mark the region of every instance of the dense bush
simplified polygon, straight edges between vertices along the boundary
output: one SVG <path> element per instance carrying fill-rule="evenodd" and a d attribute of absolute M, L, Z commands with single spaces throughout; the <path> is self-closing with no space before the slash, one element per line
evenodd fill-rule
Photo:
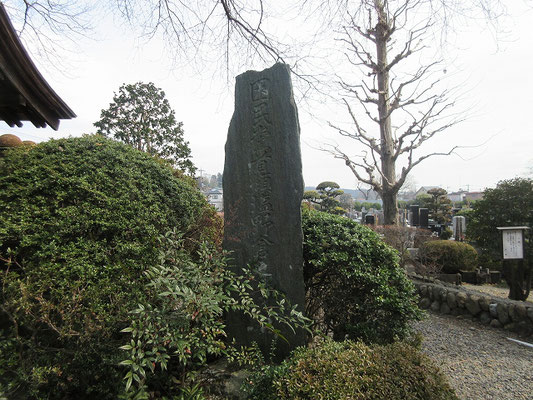
<path fill-rule="evenodd" d="M 208 358 L 216 356 L 224 356 L 231 361 L 236 361 L 241 364 L 256 364 L 261 358 L 259 349 L 242 349 L 226 339 L 223 313 L 230 311 L 241 311 L 264 330 L 275 330 L 274 326 L 289 324 L 293 329 L 302 328 L 308 321 L 275 291 L 271 289 L 263 282 L 257 282 L 251 270 L 238 275 L 228 269 L 223 253 L 216 252 L 207 244 L 202 244 L 195 259 L 187 250 L 186 240 L 179 234 L 171 232 L 161 239 L 161 251 L 159 263 L 149 268 L 146 272 L 148 279 L 145 289 L 147 300 L 133 311 L 131 325 L 122 331 L 128 335 L 126 344 L 121 347 L 125 352 L 126 359 L 121 362 L 128 370 L 125 374 L 126 390 L 131 397 L 142 398 L 155 393 L 166 398 L 171 398 L 194 386 L 195 376 L 199 369 L 206 366 Z M 253 287 L 259 290 L 253 295 Z M 184 397 L 192 399 L 197 397 Z"/>
<path fill-rule="evenodd" d="M 158 261 L 157 237 L 171 229 L 175 229 L 189 239 L 191 255 L 197 251 L 196 242 L 213 235 L 214 219 L 203 196 L 186 180 L 177 178 L 169 167 L 130 147 L 98 136 L 85 137 L 50 141 L 31 148 L 23 147 L 6 151 L 0 162 L 0 265 L 1 269 L 0 358 L 0 391 L 13 398 L 116 398 L 123 372 L 117 366 L 121 356 L 118 348 L 125 337 L 119 331 L 128 325 L 128 313 L 145 299 L 144 289 L 147 279 L 142 273 Z"/>
<path fill-rule="evenodd" d="M 407 278 L 403 269 L 399 266 L 396 251 L 385 244 L 376 233 L 350 219 L 311 210 L 304 210 L 302 221 L 304 236 L 304 277 L 306 289 L 307 313 L 328 332 L 332 332 L 335 339 L 360 338 L 369 342 L 389 342 L 408 335 L 410 321 L 420 318 L 420 311 L 417 306 L 414 286 Z"/>
<path fill-rule="evenodd" d="M 500 181 L 494 189 L 485 189 L 483 198 L 472 204 L 473 210 L 468 215 L 469 220 L 467 226 L 467 239 L 475 244 L 476 248 L 480 249 L 482 262 L 484 267 L 495 268 L 502 266 L 502 234 L 495 227 L 516 226 L 533 226 L 533 178 L 517 178 Z M 516 300 L 526 300 L 530 293 L 533 270 L 533 245 L 525 246 L 525 254 L 527 262 L 522 262 L 507 260 L 503 266 L 504 276 L 510 289 L 509 298 Z M 525 230 L 525 243 L 531 243 L 531 230 Z"/>
<path fill-rule="evenodd" d="M 466 243 L 446 240 L 438 240 L 424 243 L 419 250 L 419 257 L 422 264 L 433 265 L 437 267 L 444 273 L 457 273 L 461 271 L 473 271 L 478 265 L 478 259 L 476 250 L 470 245 Z"/>
<path fill-rule="evenodd" d="M 317 399 L 340 400 L 350 399 L 357 400 L 429 400 L 458 400 L 445 378 L 433 364 L 430 359 L 415 348 L 402 342 L 385 345 L 374 345 L 368 346 L 360 342 L 335 342 L 325 339 L 311 348 L 298 348 L 291 357 L 279 366 L 268 366 L 250 378 L 244 389 L 251 400 L 280 400 Z"/>

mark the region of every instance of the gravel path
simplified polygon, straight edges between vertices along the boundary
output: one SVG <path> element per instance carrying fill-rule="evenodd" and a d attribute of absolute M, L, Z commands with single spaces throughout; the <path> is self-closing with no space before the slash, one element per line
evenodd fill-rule
<path fill-rule="evenodd" d="M 423 351 L 436 361 L 440 368 L 448 377 L 458 396 L 463 400 L 533 400 L 533 349 L 510 341 L 506 337 L 510 337 L 525 341 L 506 331 L 483 326 L 477 323 L 458 317 L 443 315 L 429 314 L 427 318 L 423 321 L 416 323 L 416 330 L 423 334 L 425 339 L 422 345 Z M 532 342 L 531 338 L 526 341 Z"/>

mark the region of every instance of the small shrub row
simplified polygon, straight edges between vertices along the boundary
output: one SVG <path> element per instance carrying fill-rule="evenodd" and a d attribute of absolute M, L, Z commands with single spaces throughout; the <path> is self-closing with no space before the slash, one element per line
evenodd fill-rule
<path fill-rule="evenodd" d="M 443 375 L 428 357 L 411 345 L 401 342 L 385 345 L 366 345 L 361 342 L 335 342 L 325 337 L 310 348 L 301 348 L 296 350 L 291 357 L 279 366 L 268 366 L 251 376 L 243 388 L 250 400 L 289 400 L 317 399 L 340 400 L 350 399 L 357 400 L 428 400 L 457 400 L 457 397 Z"/>
<path fill-rule="evenodd" d="M 422 264 L 435 267 L 445 273 L 453 274 L 462 271 L 473 271 L 478 265 L 478 258 L 476 250 L 470 245 L 466 243 L 446 240 L 438 240 L 424 243 L 419 251 L 419 257 Z"/>

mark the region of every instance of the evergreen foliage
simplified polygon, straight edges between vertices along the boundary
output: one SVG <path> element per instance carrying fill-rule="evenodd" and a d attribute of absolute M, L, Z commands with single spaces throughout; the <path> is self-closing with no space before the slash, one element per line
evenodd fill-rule
<path fill-rule="evenodd" d="M 306 191 L 304 194 L 304 199 L 315 205 L 319 210 L 333 214 L 342 214 L 347 213 L 345 209 L 341 207 L 341 203 L 337 198 L 345 193 L 336 182 L 326 181 L 319 184 L 316 188 L 316 190 Z"/>
<path fill-rule="evenodd" d="M 123 84 L 119 89 L 119 93 L 114 94 L 113 101 L 106 110 L 102 110 L 100 120 L 93 124 L 98 128 L 98 133 L 108 137 L 112 137 L 137 149 L 170 160 L 174 166 L 193 175 L 196 169 L 191 160 L 191 153 L 188 143 L 184 139 L 183 124 L 176 121 L 175 113 L 165 96 L 164 90 L 158 88 L 152 83 L 138 82 L 134 84 Z"/>
<path fill-rule="evenodd" d="M 385 244 L 376 233 L 350 219 L 312 210 L 303 210 L 302 221 L 304 236 L 304 279 L 306 288 L 307 314 L 328 332 L 332 332 L 335 339 L 342 340 L 347 336 L 353 339 L 361 339 L 368 342 L 391 342 L 396 339 L 406 337 L 410 331 L 410 322 L 420 318 L 421 313 L 416 303 L 417 299 L 414 287 L 398 263 L 398 257 L 395 250 Z"/>
<path fill-rule="evenodd" d="M 478 256 L 476 250 L 469 244 L 461 242 L 445 240 L 426 241 L 419 249 L 419 257 L 422 263 L 427 265 L 436 267 L 444 273 L 453 274 L 463 271 L 473 271 L 478 265 Z"/>
<path fill-rule="evenodd" d="M 472 241 L 480 248 L 482 259 L 486 267 L 500 267 L 502 258 L 502 234 L 495 228 L 507 226 L 528 226 L 533 228 L 533 180 L 528 178 L 517 178 L 500 181 L 494 189 L 485 189 L 483 198 L 472 204 L 472 211 L 468 213 L 467 239 Z M 532 233 L 526 229 L 525 236 L 526 262 L 506 261 L 504 275 L 510 288 L 509 298 L 516 300 L 523 300 L 527 299 L 531 287 L 533 251 L 530 239 Z"/>
<path fill-rule="evenodd" d="M 178 178 L 166 164 L 123 144 L 98 136 L 86 136 L 81 138 L 53 140 L 29 148 L 24 147 L 8 150 L 0 160 L 0 265 L 1 269 L 0 356 L 0 391 L 11 398 L 116 398 L 122 376 L 118 366 L 123 335 L 118 332 L 128 325 L 129 312 L 145 299 L 143 288 L 147 281 L 144 271 L 158 261 L 158 237 L 172 228 L 189 238 L 189 251 L 194 255 L 199 241 L 211 238 L 216 230 L 209 207 L 203 197 L 188 179 Z"/>
<path fill-rule="evenodd" d="M 441 188 L 433 188 L 427 191 L 429 196 L 430 196 L 425 203 L 424 206 L 429 209 L 429 217 L 439 224 L 444 224 L 450 222 L 451 218 L 451 212 L 452 204 L 450 199 L 448 199 L 446 190 Z"/>
<path fill-rule="evenodd" d="M 252 270 L 244 270 L 242 274 L 234 274 L 228 267 L 223 253 L 217 252 L 207 243 L 203 243 L 196 255 L 192 258 L 182 234 L 170 232 L 161 239 L 160 261 L 146 271 L 148 281 L 145 287 L 146 300 L 132 311 L 131 325 L 122 331 L 128 335 L 125 345 L 121 347 L 128 357 L 120 363 L 128 369 L 125 374 L 126 390 L 133 398 L 147 397 L 149 393 L 162 393 L 169 398 L 194 386 L 195 376 L 201 368 L 205 367 L 209 358 L 224 356 L 238 364 L 253 365 L 260 359 L 260 349 L 242 349 L 226 339 L 223 314 L 229 311 L 241 311 L 259 325 L 262 329 L 277 332 L 276 326 L 286 324 L 295 329 L 306 327 L 309 321 L 293 308 L 280 293 L 272 289 L 264 282 L 258 282 Z"/>

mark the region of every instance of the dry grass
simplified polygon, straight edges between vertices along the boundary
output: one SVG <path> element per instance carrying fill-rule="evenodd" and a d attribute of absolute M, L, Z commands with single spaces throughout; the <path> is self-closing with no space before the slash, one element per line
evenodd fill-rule
<path fill-rule="evenodd" d="M 484 294 L 487 294 L 494 297 L 508 298 L 509 290 L 506 284 L 494 284 L 476 285 L 465 283 L 461 286 L 467 289 L 480 292 Z M 529 296 L 526 302 L 533 305 L 533 290 Z"/>

